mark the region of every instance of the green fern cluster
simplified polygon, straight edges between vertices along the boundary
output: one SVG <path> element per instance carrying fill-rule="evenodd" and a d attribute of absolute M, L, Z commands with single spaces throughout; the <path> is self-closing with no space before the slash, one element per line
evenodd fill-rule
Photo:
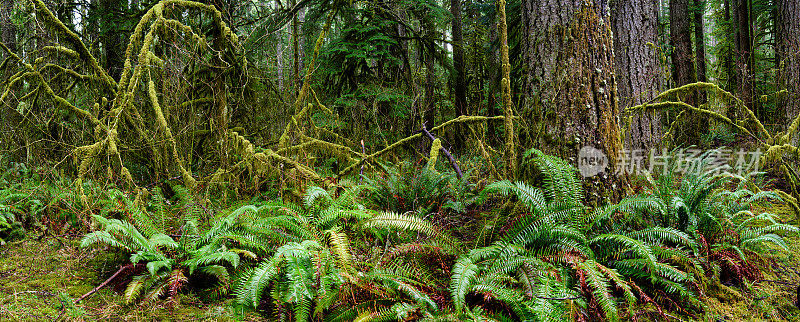
<path fill-rule="evenodd" d="M 20 239 L 24 237 L 25 231 L 21 224 L 15 218 L 14 214 L 8 210 L 4 205 L 0 205 L 0 245 L 4 245 L 6 242 L 15 240 Z"/>
<path fill-rule="evenodd" d="M 124 294 L 125 301 L 130 304 L 139 300 L 152 301 L 161 298 L 172 298 L 181 291 L 189 288 L 216 298 L 227 294 L 231 284 L 231 269 L 239 266 L 242 258 L 257 259 L 256 253 L 263 251 L 263 241 L 240 221 L 241 212 L 233 212 L 216 219 L 208 229 L 201 229 L 193 213 L 187 213 L 174 233 L 170 235 L 169 226 L 165 224 L 170 213 L 165 210 L 163 199 L 159 194 L 155 199 L 158 211 L 150 212 L 137 205 L 129 198 L 118 191 L 111 191 L 112 198 L 121 202 L 129 220 L 108 219 L 100 215 L 93 215 L 94 219 L 101 229 L 86 235 L 81 242 L 81 247 L 104 247 L 109 246 L 130 254 L 129 262 L 141 268 L 128 284 Z"/>
<path fill-rule="evenodd" d="M 236 291 L 238 303 L 252 309 L 263 309 L 281 320 L 307 321 L 312 318 L 336 321 L 347 321 L 359 318 L 365 318 L 393 320 L 414 315 L 432 316 L 439 308 L 421 288 L 426 285 L 414 277 L 414 270 L 396 261 L 393 266 L 379 260 L 367 261 L 368 254 L 355 252 L 351 245 L 354 236 L 359 236 L 358 240 L 367 241 L 358 248 L 367 248 L 368 244 L 390 239 L 391 234 L 409 232 L 432 237 L 432 244 L 448 244 L 453 242 L 442 236 L 429 222 L 408 214 L 377 213 L 367 209 L 357 200 L 363 186 L 348 190 L 336 197 L 322 188 L 312 187 L 305 193 L 303 206 L 271 202 L 260 206 L 244 206 L 255 214 L 249 226 L 255 231 L 261 232 L 270 244 L 278 248 L 270 257 L 243 274 Z"/>
<path fill-rule="evenodd" d="M 469 183 L 469 172 L 459 179 L 454 172 L 441 172 L 425 167 L 418 167 L 404 161 L 389 169 L 387 174 L 372 178 L 366 178 L 365 182 L 368 190 L 367 199 L 376 208 L 400 213 L 415 212 L 422 214 L 450 212 L 455 213 L 464 213 L 467 207 L 475 201 L 472 192 L 474 185 Z"/>
<path fill-rule="evenodd" d="M 506 318 L 526 320 L 556 320 L 594 316 L 615 320 L 630 313 L 622 309 L 651 305 L 655 314 L 662 314 L 661 306 L 683 303 L 687 306 L 669 308 L 681 310 L 697 308 L 709 272 L 725 271 L 725 267 L 738 272 L 747 272 L 740 266 L 768 242 L 784 245 L 779 233 L 796 232 L 796 227 L 778 223 L 774 214 L 754 214 L 755 205 L 766 199 L 778 200 L 772 192 L 752 192 L 747 186 L 750 180 L 728 174 L 708 171 L 676 178 L 671 171 L 655 180 L 649 175 L 650 189 L 647 193 L 626 198 L 619 203 L 590 210 L 582 204 L 583 191 L 575 168 L 563 161 L 534 149 L 525 154 L 535 182 L 541 183 L 541 189 L 522 182 L 499 181 L 488 186 L 477 200 L 484 201 L 491 196 L 514 196 L 527 212 L 500 238 L 489 246 L 476 249 L 459 258 L 453 269 L 450 289 L 457 316 L 476 318 Z M 738 180 L 736 189 L 725 189 Z M 476 302 L 473 298 L 483 294 L 483 300 Z M 710 160 L 704 157 L 700 159 L 704 166 Z"/>
<path fill-rule="evenodd" d="M 82 185 L 92 203 L 88 207 L 82 201 L 73 183 L 67 178 L 54 175 L 49 169 L 37 168 L 32 169 L 20 163 L 12 163 L 0 176 L 0 207 L 3 212 L 14 215 L 14 220 L 29 230 L 37 230 L 45 234 L 55 235 L 73 232 L 82 232 L 86 227 L 88 217 L 82 214 L 92 211 L 102 211 L 113 207 L 108 207 L 112 202 L 108 197 L 106 189 L 91 181 L 86 181 Z"/>
<path fill-rule="evenodd" d="M 710 151 L 699 157 L 699 168 L 710 170 L 686 173 L 679 181 L 675 177 L 677 162 L 670 163 L 667 172 L 657 178 L 645 174 L 649 188 L 642 194 L 627 198 L 618 204 L 596 212 L 595 222 L 606 229 L 623 230 L 641 229 L 645 227 L 662 227 L 681 234 L 680 239 L 690 241 L 684 253 L 693 259 L 693 266 L 717 273 L 711 279 L 718 279 L 722 274 L 731 282 L 740 283 L 745 279 L 755 280 L 760 276 L 759 270 L 748 262 L 748 258 L 760 258 L 759 253 L 767 242 L 787 249 L 781 235 L 798 231 L 796 226 L 779 223 L 775 214 L 756 211 L 765 208 L 765 203 L 782 201 L 779 195 L 772 191 L 760 191 L 753 182 L 760 173 L 753 173 L 743 177 L 707 167 L 715 151 Z M 707 283 L 706 275 L 697 273 L 698 282 Z"/>

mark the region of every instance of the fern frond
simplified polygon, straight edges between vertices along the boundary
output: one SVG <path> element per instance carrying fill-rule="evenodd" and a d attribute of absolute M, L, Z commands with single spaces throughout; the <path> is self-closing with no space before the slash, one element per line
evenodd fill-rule
<path fill-rule="evenodd" d="M 600 306 L 608 320 L 614 321 L 618 320 L 618 313 L 616 304 L 609 288 L 609 284 L 606 276 L 598 271 L 599 264 L 591 260 L 588 260 L 579 264 L 578 267 L 584 274 L 586 282 L 591 290 L 593 297 Z"/>
<path fill-rule="evenodd" d="M 328 237 L 330 245 L 339 262 L 340 267 L 346 271 L 350 271 L 352 267 L 352 256 L 350 248 L 350 242 L 348 236 L 343 232 L 337 229 L 325 231 Z"/>
<path fill-rule="evenodd" d="M 460 257 L 453 266 L 450 290 L 453 298 L 453 302 L 457 312 L 461 314 L 466 307 L 466 295 L 471 290 L 473 281 L 478 272 L 478 268 L 469 257 Z"/>
<path fill-rule="evenodd" d="M 392 230 L 411 231 L 423 233 L 429 236 L 435 236 L 437 233 L 433 225 L 427 221 L 407 213 L 403 214 L 399 214 L 391 212 L 384 212 L 373 217 L 363 223 L 364 227 L 369 228 L 392 229 Z"/>

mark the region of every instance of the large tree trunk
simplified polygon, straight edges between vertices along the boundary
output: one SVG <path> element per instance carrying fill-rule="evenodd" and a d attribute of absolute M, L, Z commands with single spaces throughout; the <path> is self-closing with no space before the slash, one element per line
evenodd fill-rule
<path fill-rule="evenodd" d="M 462 26 L 462 14 L 461 16 L 462 7 L 461 0 L 451 0 L 450 5 L 450 11 L 453 16 L 452 25 L 453 64 L 455 73 L 453 78 L 454 86 L 454 104 L 457 115 L 465 115 L 469 114 L 467 111 L 466 86 L 466 80 L 463 39 Z M 455 138 L 455 146 L 460 149 L 464 148 L 465 139 L 467 135 L 467 127 L 463 125 L 457 127 Z"/>
<path fill-rule="evenodd" d="M 707 69 L 706 64 L 705 38 L 704 25 L 704 17 L 706 6 L 705 0 L 695 0 L 695 9 L 693 13 L 695 40 L 695 49 L 696 53 L 695 60 L 696 74 L 698 82 L 707 82 L 707 77 L 706 73 Z M 698 92 L 698 105 L 705 104 L 707 101 L 706 92 Z"/>
<path fill-rule="evenodd" d="M 658 44 L 658 8 L 657 3 L 651 0 L 619 0 L 612 2 L 611 18 L 614 35 L 614 59 L 619 100 L 621 110 L 634 106 L 646 103 L 653 99 L 661 90 L 661 70 L 657 51 L 651 44 Z M 631 149 L 641 149 L 648 150 L 659 143 L 663 132 L 661 121 L 662 113 L 655 111 L 649 111 L 632 116 L 625 138 L 625 146 Z"/>
<path fill-rule="evenodd" d="M 670 37 L 673 48 L 672 56 L 673 70 L 672 74 L 673 86 L 677 87 L 691 83 L 696 82 L 696 77 L 694 65 L 694 58 L 692 47 L 689 8 L 689 0 L 670 0 Z M 685 119 L 685 124 L 681 125 L 686 130 L 676 136 L 676 143 L 684 145 L 698 144 L 700 140 L 700 134 L 706 129 L 701 121 L 699 116 L 691 116 Z M 691 105 L 696 105 L 697 101 L 696 97 L 696 93 L 684 93 L 683 101 Z"/>
<path fill-rule="evenodd" d="M 785 125 L 788 126 L 800 113 L 800 2 L 793 0 L 777 0 L 777 22 L 778 34 L 776 46 L 776 56 L 780 63 L 780 81 L 787 91 L 787 94 L 781 102 L 782 108 L 785 114 Z"/>
<path fill-rule="evenodd" d="M 584 180 L 585 189 L 588 203 L 595 204 L 607 198 L 614 200 L 621 196 L 622 187 L 627 185 L 622 174 L 617 172 L 617 162 L 623 149 L 618 122 L 617 91 L 613 63 L 613 47 L 608 2 L 603 0 L 590 1 L 578 0 L 524 0 L 522 9 L 523 21 L 522 32 L 523 60 L 528 66 L 524 85 L 525 101 L 523 115 L 535 124 L 537 137 L 525 138 L 544 152 L 558 156 L 574 164 L 579 163 L 578 154 L 583 147 L 588 146 L 598 149 L 607 156 L 608 165 L 603 172 Z"/>
<path fill-rule="evenodd" d="M 16 35 L 17 31 L 15 26 L 11 19 L 12 12 L 14 4 L 14 0 L 3 0 L 0 3 L 0 39 L 12 52 L 16 52 Z M 4 52 L 0 57 L 1 56 L 5 56 Z"/>
<path fill-rule="evenodd" d="M 729 91 L 734 91 L 737 82 L 735 80 L 736 75 L 733 63 L 733 51 L 734 46 L 733 46 L 735 35 L 734 28 L 730 25 L 731 17 L 731 0 L 725 0 L 724 3 L 723 20 L 729 24 L 724 26 L 726 35 L 724 39 L 726 43 L 719 53 L 722 57 L 723 63 L 723 68 L 726 81 L 723 88 Z"/>

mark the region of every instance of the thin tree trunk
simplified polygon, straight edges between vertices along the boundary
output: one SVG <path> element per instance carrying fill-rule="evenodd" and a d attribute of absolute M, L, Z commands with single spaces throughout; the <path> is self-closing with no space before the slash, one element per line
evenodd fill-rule
<path fill-rule="evenodd" d="M 296 96 L 299 92 L 301 87 L 300 82 L 301 82 L 300 75 L 300 58 L 299 35 L 299 23 L 297 15 L 295 14 L 292 19 L 291 32 L 293 66 L 292 70 L 293 78 L 294 92 Z M 290 5 L 293 9 L 297 4 L 297 0 L 291 0 Z M 295 113 L 299 112 L 299 104 Z"/>
<path fill-rule="evenodd" d="M 461 16 L 462 7 L 461 0 L 451 0 L 450 5 L 450 11 L 453 16 L 452 25 L 453 64 L 455 72 L 454 83 L 454 104 L 457 115 L 465 115 L 469 114 L 467 110 L 465 61 L 464 58 L 464 46 L 462 28 L 462 14 Z M 457 149 L 464 149 L 465 139 L 467 135 L 467 125 L 462 124 L 456 128 L 455 145 Z"/>
<path fill-rule="evenodd" d="M 503 158 L 504 156 L 506 171 L 506 178 L 512 180 L 516 177 L 517 167 L 517 163 L 515 138 L 512 103 L 511 96 L 510 73 L 510 66 L 507 25 L 506 8 L 506 0 L 499 0 L 497 4 L 498 8 L 498 21 L 499 19 L 498 29 L 500 36 L 500 50 L 502 77 L 501 82 L 504 116 L 505 146 Z"/>
<path fill-rule="evenodd" d="M 696 75 L 694 65 L 694 56 L 692 50 L 691 34 L 689 10 L 689 0 L 670 0 L 670 37 L 673 48 L 672 57 L 673 70 L 672 77 L 674 87 L 679 87 L 696 81 Z M 682 127 L 686 130 L 676 136 L 676 140 L 678 144 L 687 145 L 699 144 L 700 140 L 700 135 L 705 129 L 699 116 L 686 118 Z M 683 93 L 683 101 L 691 105 L 696 105 L 697 102 L 696 93 Z"/>
<path fill-rule="evenodd" d="M 777 22 L 778 34 L 776 46 L 776 56 L 779 60 L 780 68 L 780 80 L 787 93 L 780 102 L 784 115 L 784 125 L 788 127 L 792 121 L 800 115 L 800 2 L 793 0 L 777 0 Z"/>
<path fill-rule="evenodd" d="M 661 71 L 658 53 L 652 44 L 658 43 L 658 9 L 657 4 L 651 0 L 620 0 L 612 2 L 611 12 L 614 37 L 614 59 L 620 108 L 621 110 L 648 102 L 656 96 L 661 90 Z M 631 149 L 641 149 L 648 150 L 659 143 L 663 132 L 661 121 L 662 113 L 655 111 L 648 111 L 632 116 L 625 138 L 625 146 Z"/>
<path fill-rule="evenodd" d="M 707 78 L 706 73 L 707 69 L 706 64 L 705 38 L 704 25 L 704 16 L 706 8 L 705 0 L 695 0 L 695 5 L 693 15 L 695 39 L 695 49 L 696 53 L 695 58 L 696 73 L 698 82 L 707 82 Z M 707 101 L 706 93 L 702 91 L 698 93 L 698 105 L 705 104 Z"/>
<path fill-rule="evenodd" d="M 276 42 L 276 60 L 278 88 L 279 92 L 283 94 L 285 89 L 284 87 L 285 79 L 285 69 L 284 50 L 283 39 L 285 31 L 285 28 L 280 28 L 276 33 L 277 37 Z M 283 6 L 281 0 L 276 0 L 275 5 L 275 10 L 277 10 Z"/>
<path fill-rule="evenodd" d="M 436 109 L 435 108 L 435 66 L 434 62 L 435 58 L 434 52 L 435 48 L 433 41 L 434 28 L 432 24 L 426 22 L 424 27 L 426 38 L 420 48 L 424 53 L 423 58 L 426 71 L 425 82 L 425 105 L 423 122 L 425 126 L 430 127 L 435 126 Z"/>
<path fill-rule="evenodd" d="M 753 108 L 753 88 L 754 75 L 753 68 L 753 53 L 752 34 L 750 8 L 750 0 L 735 0 L 737 5 L 734 7 L 735 13 L 736 31 L 735 52 L 734 56 L 736 73 L 738 96 L 748 108 Z"/>
<path fill-rule="evenodd" d="M 122 26 L 119 17 L 123 15 L 127 8 L 128 1 L 124 0 L 100 0 L 100 12 L 104 15 L 105 19 L 101 21 L 101 37 L 103 52 L 105 59 L 105 63 L 104 67 L 113 79 L 119 80 L 122 72 L 124 55 L 125 49 L 122 42 L 122 35 L 120 29 Z"/>
<path fill-rule="evenodd" d="M 723 18 L 726 23 L 725 29 L 726 33 L 726 44 L 721 53 L 723 61 L 723 65 L 726 81 L 725 88 L 729 91 L 735 91 L 736 85 L 736 75 L 733 63 L 734 46 L 732 45 L 735 41 L 735 33 L 731 21 L 731 0 L 724 0 L 724 7 Z"/>
<path fill-rule="evenodd" d="M 530 146 L 540 148 L 543 152 L 560 157 L 572 163 L 578 163 L 578 152 L 596 148 L 606 156 L 608 163 L 601 173 L 582 173 L 588 177 L 584 182 L 587 204 L 598 204 L 604 200 L 618 200 L 622 195 L 623 187 L 628 187 L 624 175 L 616 171 L 618 161 L 623 149 L 618 122 L 617 88 L 613 63 L 613 45 L 608 2 L 603 0 L 590 1 L 578 0 L 524 0 L 522 4 L 523 61 L 527 63 L 527 73 L 523 92 L 525 93 L 524 117 L 531 118 L 538 134 Z"/>
<path fill-rule="evenodd" d="M 284 75 L 285 63 L 284 59 L 283 36 L 283 29 L 277 31 L 276 50 L 276 59 L 277 79 L 279 92 L 283 93 L 284 89 Z"/>

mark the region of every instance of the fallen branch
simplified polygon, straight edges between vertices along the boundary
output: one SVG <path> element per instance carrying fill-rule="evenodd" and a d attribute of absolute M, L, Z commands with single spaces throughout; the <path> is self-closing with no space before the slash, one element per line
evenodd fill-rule
<path fill-rule="evenodd" d="M 447 157 L 452 167 L 456 173 L 458 179 L 461 179 L 463 176 L 462 170 L 461 170 L 456 161 L 448 150 L 444 147 L 440 147 L 440 151 Z M 433 143 L 436 139 L 426 128 L 423 123 L 422 131 Z"/>
<path fill-rule="evenodd" d="M 79 302 L 95 293 L 110 283 L 115 279 L 123 272 L 129 269 L 135 270 L 138 267 L 142 267 L 144 264 L 128 264 L 122 266 L 110 277 L 105 281 L 90 291 L 80 297 L 74 301 L 75 304 L 79 303 Z"/>

